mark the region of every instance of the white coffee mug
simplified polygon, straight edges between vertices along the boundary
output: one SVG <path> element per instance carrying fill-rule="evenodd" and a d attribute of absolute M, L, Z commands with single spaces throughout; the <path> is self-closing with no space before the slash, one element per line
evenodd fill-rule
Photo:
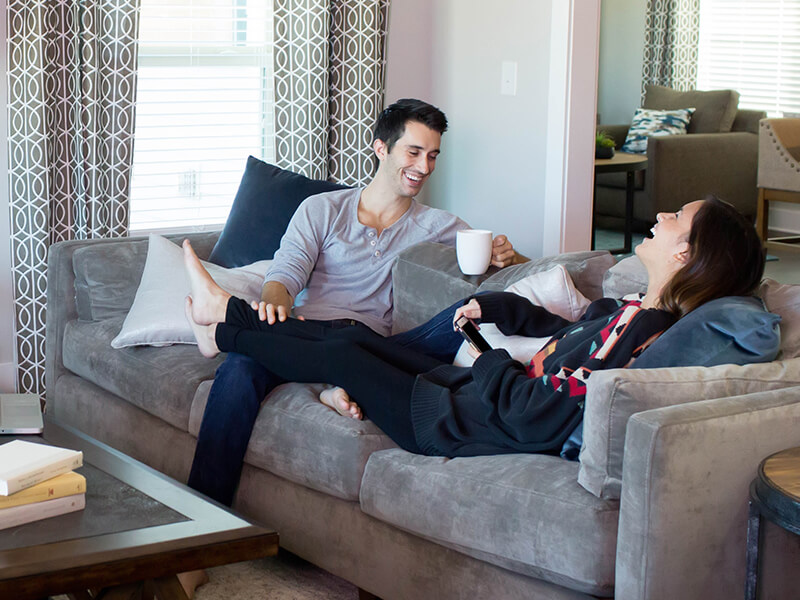
<path fill-rule="evenodd" d="M 491 261 L 492 249 L 492 232 L 488 230 L 470 229 L 465 230 L 459 230 L 457 233 L 456 246 L 457 258 L 459 267 L 464 274 L 469 275 L 477 275 L 485 273 Z"/>

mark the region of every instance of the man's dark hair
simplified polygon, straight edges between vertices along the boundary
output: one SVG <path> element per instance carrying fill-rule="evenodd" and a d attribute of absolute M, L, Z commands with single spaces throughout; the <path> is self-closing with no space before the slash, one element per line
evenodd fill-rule
<path fill-rule="evenodd" d="M 447 130 L 447 120 L 445 114 L 435 106 L 417 99 L 400 99 L 383 110 L 377 120 L 374 130 L 374 140 L 381 140 L 387 145 L 387 151 L 391 151 L 394 145 L 403 134 L 407 121 L 416 121 L 441 134 Z"/>

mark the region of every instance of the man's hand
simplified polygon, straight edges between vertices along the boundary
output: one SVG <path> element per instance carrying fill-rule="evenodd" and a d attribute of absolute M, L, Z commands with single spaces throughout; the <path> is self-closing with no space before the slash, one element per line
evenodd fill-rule
<path fill-rule="evenodd" d="M 258 312 L 260 321 L 266 321 L 271 325 L 277 322 L 282 322 L 289 318 L 293 301 L 286 288 L 283 284 L 275 281 L 270 281 L 265 283 L 262 289 L 262 297 L 260 302 L 255 301 L 251 302 L 251 307 Z"/>
<path fill-rule="evenodd" d="M 505 235 L 498 235 L 493 239 L 492 248 L 492 257 L 491 264 L 500 268 L 515 264 L 516 258 L 516 253 L 511 243 Z"/>
<path fill-rule="evenodd" d="M 283 322 L 290 316 L 290 309 L 283 305 L 277 305 L 272 303 L 268 303 L 262 300 L 258 302 L 254 300 L 251 303 L 251 309 L 258 311 L 260 321 L 266 321 L 271 325 L 278 321 Z"/>

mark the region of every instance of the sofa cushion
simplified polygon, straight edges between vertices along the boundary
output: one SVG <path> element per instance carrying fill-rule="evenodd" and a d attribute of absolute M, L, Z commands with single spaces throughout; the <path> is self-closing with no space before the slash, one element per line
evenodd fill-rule
<path fill-rule="evenodd" d="M 673 135 L 685 135 L 693 112 L 695 108 L 684 108 L 672 110 L 660 110 L 636 108 L 625 142 L 621 148 L 622 152 L 645 154 L 647 151 L 649 137 Z"/>
<path fill-rule="evenodd" d="M 80 320 L 101 320 L 122 315 L 128 312 L 133 302 L 143 271 L 148 249 L 148 239 L 143 237 L 108 240 L 92 240 L 91 244 L 77 249 L 74 253 L 72 259 L 75 278 L 75 293 L 76 309 Z M 194 249 L 200 258 L 207 257 L 218 237 L 216 232 L 204 234 L 191 234 Z M 186 236 L 182 234 L 164 236 L 178 243 Z"/>
<path fill-rule="evenodd" d="M 90 322 L 72 321 L 66 324 L 63 345 L 64 364 L 67 369 L 153 415 L 159 417 L 182 431 L 188 431 L 190 411 L 195 392 L 201 381 L 213 379 L 216 368 L 221 362 L 221 357 L 211 360 L 202 357 L 195 346 L 178 345 L 164 348 L 146 347 L 134 347 L 115 350 L 110 347 L 111 340 L 121 328 L 123 316 L 100 321 Z"/>
<path fill-rule="evenodd" d="M 245 171 L 224 228 L 209 258 L 210 262 L 226 267 L 237 267 L 272 258 L 293 215 L 300 203 L 309 196 L 346 187 L 332 182 L 310 179 L 302 175 L 285 170 L 250 156 L 247 160 Z"/>
<path fill-rule="evenodd" d="M 369 515 L 407 531 L 466 554 L 513 571 L 591 594 L 606 596 L 613 595 L 616 541 L 619 507 L 617 502 L 600 500 L 586 493 L 576 483 L 578 465 L 552 456 L 534 454 L 473 457 L 452 459 L 422 456 L 396 449 L 374 453 L 368 461 L 361 490 L 361 508 Z"/>
<path fill-rule="evenodd" d="M 617 298 L 621 298 L 629 294 L 646 292 L 648 284 L 648 278 L 646 270 L 638 257 L 634 255 L 620 261 L 607 270 L 603 277 L 602 288 L 604 297 Z"/>
<path fill-rule="evenodd" d="M 680 91 L 658 85 L 646 85 L 643 108 L 653 109 L 668 110 L 690 107 L 696 108 L 688 129 L 688 133 L 718 133 L 731 131 L 738 110 L 739 93 L 733 90 L 689 91 Z"/>
<path fill-rule="evenodd" d="M 647 410 L 702 400 L 739 395 L 800 385 L 800 358 L 790 360 L 748 365 L 723 365 L 712 367 L 681 367 L 657 369 L 616 369 L 594 372 L 588 383 L 584 414 L 583 445 L 580 454 L 580 467 L 578 482 L 586 489 L 601 498 L 620 498 L 625 437 L 628 420 L 633 414 Z"/>
<path fill-rule="evenodd" d="M 397 446 L 370 421 L 360 421 L 343 417 L 318 402 L 319 393 L 326 386 L 288 383 L 278 387 L 269 394 L 262 405 L 251 436 L 245 462 L 288 480 L 336 497 L 351 501 L 358 501 L 362 477 L 367 460 L 373 452 Z M 208 380 L 200 385 L 192 405 L 189 432 L 197 436 L 212 382 Z"/>

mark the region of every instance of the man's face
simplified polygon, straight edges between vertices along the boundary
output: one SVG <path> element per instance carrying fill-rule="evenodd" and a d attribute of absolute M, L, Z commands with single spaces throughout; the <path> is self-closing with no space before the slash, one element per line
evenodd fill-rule
<path fill-rule="evenodd" d="M 435 168 L 435 163 L 440 151 L 441 134 L 423 124 L 416 121 L 408 121 L 405 126 L 405 131 L 389 152 L 383 140 L 376 140 L 374 147 L 380 162 L 379 170 L 391 181 L 395 193 L 402 197 L 414 197 L 419 193 L 427 179 Z"/>

